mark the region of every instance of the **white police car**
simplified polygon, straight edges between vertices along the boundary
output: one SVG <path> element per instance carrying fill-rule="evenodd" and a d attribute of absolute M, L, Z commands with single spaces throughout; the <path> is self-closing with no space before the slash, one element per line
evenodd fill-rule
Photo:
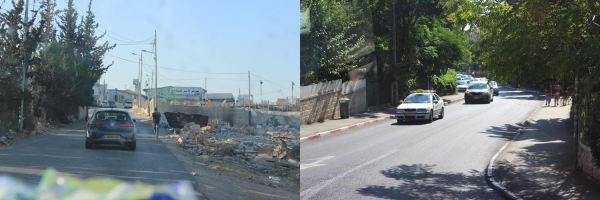
<path fill-rule="evenodd" d="M 444 102 L 435 92 L 435 90 L 424 90 L 420 89 L 415 91 L 411 91 L 411 94 L 406 97 L 403 101 L 401 99 L 400 104 L 397 108 L 396 113 L 396 118 L 399 124 L 404 121 L 417 120 L 425 120 L 429 122 L 429 123 L 433 122 L 433 117 L 436 116 L 440 119 L 443 119 L 444 115 Z"/>

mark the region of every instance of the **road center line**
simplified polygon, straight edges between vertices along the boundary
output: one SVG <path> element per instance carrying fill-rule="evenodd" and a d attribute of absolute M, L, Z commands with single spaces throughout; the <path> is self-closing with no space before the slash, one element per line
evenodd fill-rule
<path fill-rule="evenodd" d="M 357 170 L 375 162 L 396 152 L 398 150 L 394 150 L 371 160 L 353 168 L 333 178 L 323 182 L 310 188 L 303 191 L 301 191 L 300 195 L 301 199 L 309 199 L 321 190 L 330 184 L 336 181 Z"/>

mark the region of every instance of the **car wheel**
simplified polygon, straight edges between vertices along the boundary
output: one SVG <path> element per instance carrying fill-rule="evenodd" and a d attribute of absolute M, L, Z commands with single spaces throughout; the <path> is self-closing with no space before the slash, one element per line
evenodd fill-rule
<path fill-rule="evenodd" d="M 85 145 L 86 149 L 92 149 L 93 147 L 91 143 L 87 141 L 89 140 L 86 139 L 85 141 Z"/>
<path fill-rule="evenodd" d="M 433 114 L 434 114 L 432 109 L 429 117 L 428 123 L 432 123 L 433 121 Z"/>
<path fill-rule="evenodd" d="M 403 120 L 401 119 L 397 119 L 397 124 L 399 124 L 403 123 Z"/>
<path fill-rule="evenodd" d="M 438 117 L 439 119 L 443 119 L 444 117 L 444 109 L 443 107 Z"/>
<path fill-rule="evenodd" d="M 469 100 L 467 99 L 465 99 L 465 104 L 469 104 Z"/>
<path fill-rule="evenodd" d="M 492 98 L 488 98 L 490 99 L 486 102 L 488 104 L 492 102 Z"/>
<path fill-rule="evenodd" d="M 129 146 L 129 150 L 135 151 L 136 149 L 136 141 L 133 141 L 131 145 Z"/>

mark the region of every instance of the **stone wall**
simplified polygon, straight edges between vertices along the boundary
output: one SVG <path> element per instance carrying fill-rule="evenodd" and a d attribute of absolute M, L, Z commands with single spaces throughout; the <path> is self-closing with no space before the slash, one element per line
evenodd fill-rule
<path fill-rule="evenodd" d="M 367 111 L 367 107 L 366 88 L 362 88 L 345 94 L 341 91 L 338 91 L 321 94 L 308 97 L 302 97 L 301 104 L 300 124 L 310 124 L 316 122 L 321 122 L 327 120 L 340 118 L 340 110 L 339 99 L 346 98 L 350 99 L 350 115 L 361 113 Z"/>
<path fill-rule="evenodd" d="M 593 162 L 593 157 L 591 151 L 591 149 L 580 141 L 579 140 L 578 157 L 578 164 L 579 166 L 582 171 L 582 173 L 590 179 L 592 179 L 596 181 L 600 181 L 600 168 L 596 167 Z"/>
<path fill-rule="evenodd" d="M 163 113 L 168 112 L 179 112 L 189 114 L 200 114 L 205 115 L 209 117 L 209 119 L 220 119 L 233 125 L 238 126 L 244 125 L 248 125 L 249 112 L 244 109 L 227 108 L 219 107 L 201 107 L 197 106 L 177 105 L 159 105 L 159 112 Z M 251 116 L 252 124 L 265 124 L 269 118 L 275 118 L 280 123 L 284 125 L 289 125 L 293 127 L 299 128 L 300 122 L 299 117 L 290 116 L 274 115 L 257 112 L 257 116 Z"/>

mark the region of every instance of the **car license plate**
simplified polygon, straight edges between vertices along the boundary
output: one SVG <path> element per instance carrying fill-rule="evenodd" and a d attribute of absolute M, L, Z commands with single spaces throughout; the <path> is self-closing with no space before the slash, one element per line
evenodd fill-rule
<path fill-rule="evenodd" d="M 479 97 L 474 97 L 474 99 L 479 99 Z"/>
<path fill-rule="evenodd" d="M 116 135 L 107 135 L 106 138 L 109 139 L 120 139 L 120 136 Z"/>
<path fill-rule="evenodd" d="M 407 113 L 406 116 L 415 116 L 417 114 L 413 113 Z"/>

